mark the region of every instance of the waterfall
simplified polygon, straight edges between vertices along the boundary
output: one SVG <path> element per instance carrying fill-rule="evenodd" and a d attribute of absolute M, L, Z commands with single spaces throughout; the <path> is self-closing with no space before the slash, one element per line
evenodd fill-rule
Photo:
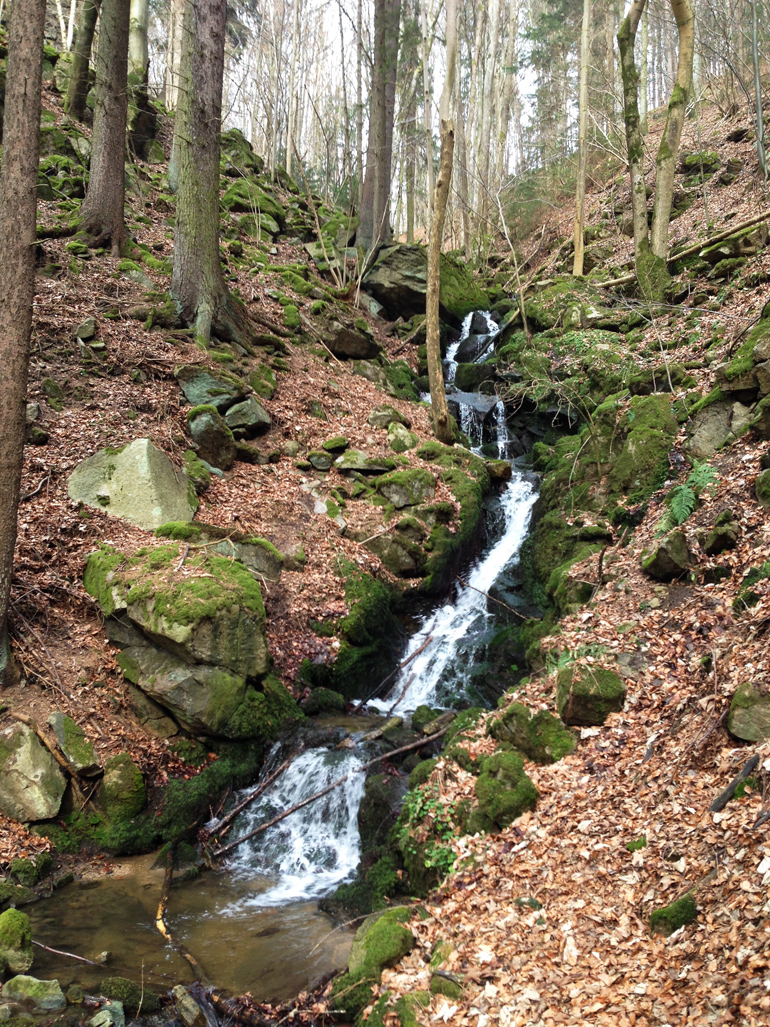
<path fill-rule="evenodd" d="M 327 894 L 354 873 L 360 859 L 360 840 L 357 821 L 358 811 L 365 784 L 365 775 L 357 772 L 362 762 L 351 750 L 333 750 L 318 748 L 301 753 L 257 802 L 236 820 L 235 833 L 241 835 L 290 808 L 346 774 L 348 779 L 327 795 L 291 815 L 269 830 L 236 849 L 232 872 L 242 877 L 265 876 L 268 890 L 256 892 L 239 904 L 257 907 L 281 904 Z M 265 775 L 274 768 L 265 767 Z"/>

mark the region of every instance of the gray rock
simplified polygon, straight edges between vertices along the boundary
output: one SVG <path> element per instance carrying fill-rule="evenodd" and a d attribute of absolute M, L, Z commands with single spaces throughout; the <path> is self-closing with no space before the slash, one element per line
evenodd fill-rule
<path fill-rule="evenodd" d="M 46 1012 L 56 1011 L 66 1007 L 66 999 L 57 980 L 44 981 L 20 973 L 3 984 L 3 997 L 8 1000 L 31 1005 L 38 1010 Z"/>
<path fill-rule="evenodd" d="M 703 548 L 706 554 L 710 556 L 718 555 L 727 550 L 735 547 L 740 533 L 740 527 L 732 511 L 726 509 L 717 517 L 713 527 L 703 542 Z"/>
<path fill-rule="evenodd" d="M 84 342 L 87 342 L 94 338 L 96 334 L 96 328 L 95 319 L 92 317 L 88 317 L 80 324 L 76 330 L 76 338 Z"/>
<path fill-rule="evenodd" d="M 394 535 L 386 534 L 378 537 L 367 542 L 366 547 L 380 559 L 385 567 L 397 577 L 410 578 L 419 576 L 420 568 L 412 553 Z"/>
<path fill-rule="evenodd" d="M 17 723 L 0 732 L 0 810 L 9 818 L 24 822 L 50 819 L 58 814 L 67 781 L 51 753 L 42 745 L 34 731 L 25 725 Z"/>
<path fill-rule="evenodd" d="M 419 440 L 417 436 L 400 423 L 394 422 L 389 425 L 388 432 L 388 443 L 391 449 L 398 453 L 402 453 L 414 449 L 419 444 Z"/>
<path fill-rule="evenodd" d="M 247 397 L 250 391 L 247 385 L 233 376 L 222 374 L 218 375 L 199 365 L 183 365 L 175 370 L 175 376 L 187 400 L 193 407 L 201 405 L 211 405 L 221 412 Z"/>
<path fill-rule="evenodd" d="M 35 402 L 30 402 L 26 404 L 26 423 L 31 424 L 40 418 L 41 414 L 41 409 L 39 404 Z"/>
<path fill-rule="evenodd" d="M 93 508 L 102 509 L 113 516 L 126 520 L 144 529 L 152 530 L 169 521 L 191 521 L 197 508 L 197 500 L 183 472 L 177 471 L 168 457 L 146 438 L 136 440 L 117 452 L 103 450 L 78 464 L 71 475 L 68 484 L 68 498 Z"/>
<path fill-rule="evenodd" d="M 384 306 L 374 298 L 366 293 L 362 292 L 359 297 L 358 305 L 368 311 L 370 315 L 378 319 L 383 319 Z"/>
<path fill-rule="evenodd" d="M 751 408 L 739 402 L 733 404 L 731 412 L 730 427 L 730 431 L 732 435 L 737 437 L 750 426 L 753 418 L 753 412 Z"/>
<path fill-rule="evenodd" d="M 770 391 L 770 360 L 755 365 L 754 369 L 761 394 L 766 396 Z"/>
<path fill-rule="evenodd" d="M 232 431 L 236 438 L 251 438 L 268 430 L 271 425 L 271 418 L 261 405 L 254 397 L 250 396 L 245 400 L 234 405 L 228 409 L 224 419 L 226 424 Z"/>
<path fill-rule="evenodd" d="M 106 761 L 104 774 L 99 792 L 99 801 L 108 818 L 114 818 L 122 820 L 128 819 L 140 812 L 146 803 L 146 790 L 143 777 L 137 766 L 127 753 L 119 753 Z"/>
<path fill-rule="evenodd" d="M 372 337 L 338 322 L 332 321 L 323 333 L 323 341 L 335 356 L 342 358 L 364 360 L 376 358 L 382 351 L 382 347 Z"/>
<path fill-rule="evenodd" d="M 307 459 L 314 468 L 321 471 L 327 471 L 331 468 L 333 460 L 332 454 L 324 450 L 312 450 L 307 455 Z"/>
<path fill-rule="evenodd" d="M 403 425 L 407 428 L 411 428 L 411 422 L 409 418 L 399 412 L 396 408 L 389 404 L 384 404 L 375 408 L 369 415 L 367 421 L 370 426 L 381 428 L 389 428 L 392 423 L 399 423 Z"/>
<path fill-rule="evenodd" d="M 177 1015 L 186 1027 L 205 1027 L 207 1022 L 204 1014 L 197 1002 L 184 986 L 180 984 L 171 989 Z"/>
<path fill-rule="evenodd" d="M 689 431 L 689 436 L 683 447 L 687 455 L 691 458 L 702 460 L 710 459 L 729 437 L 731 428 L 732 404 L 728 402 L 717 402 L 700 411 L 693 419 Z"/>
<path fill-rule="evenodd" d="M 128 684 L 127 689 L 130 708 L 139 722 L 147 732 L 161 739 L 166 739 L 178 735 L 179 729 L 177 724 L 159 704 L 155 702 L 142 692 L 138 687 Z"/>
<path fill-rule="evenodd" d="M 626 695 L 626 686 L 618 674 L 609 670 L 573 664 L 561 670 L 557 678 L 556 704 L 560 717 L 567 725 L 576 726 L 603 725 L 609 713 L 622 711 Z"/>
<path fill-rule="evenodd" d="M 758 377 L 755 368 L 752 366 L 736 376 L 728 379 L 725 371 L 730 367 L 730 363 L 726 362 L 716 366 L 715 371 L 715 379 L 716 383 L 724 393 L 728 393 L 750 391 L 756 391 L 759 387 Z"/>
<path fill-rule="evenodd" d="M 233 433 L 218 412 L 203 409 L 188 421 L 189 430 L 197 449 L 198 456 L 211 465 L 224 471 L 228 470 L 234 465 L 236 454 L 236 447 Z"/>
<path fill-rule="evenodd" d="M 377 490 L 398 509 L 418 504 L 433 499 L 435 492 L 435 478 L 429 471 L 417 468 L 412 468 L 402 471 L 397 471 L 382 478 L 377 484 Z"/>
<path fill-rule="evenodd" d="M 653 549 L 643 551 L 641 559 L 642 570 L 651 577 L 663 581 L 669 581 L 681 576 L 689 570 L 691 565 L 691 557 L 683 530 L 675 529 L 667 534 Z"/>
<path fill-rule="evenodd" d="M 389 458 L 372 458 L 362 451 L 350 449 L 334 461 L 334 466 L 343 473 L 357 471 L 364 474 L 377 475 L 386 473 L 394 468 L 395 462 Z"/>
<path fill-rule="evenodd" d="M 727 726 L 731 734 L 742 740 L 752 742 L 761 742 L 770 739 L 770 694 L 761 692 L 750 683 L 745 683 L 739 687 L 731 703 Z"/>
<path fill-rule="evenodd" d="M 101 769 L 100 765 L 95 755 L 93 744 L 87 737 L 83 728 L 68 716 L 59 711 L 55 711 L 48 717 L 48 723 L 52 727 L 58 743 L 66 759 L 75 772 L 84 776 L 92 776 L 99 773 Z"/>
<path fill-rule="evenodd" d="M 108 1001 L 90 1020 L 86 1021 L 88 1027 L 125 1027 L 125 1015 L 123 1004 L 116 1000 Z"/>

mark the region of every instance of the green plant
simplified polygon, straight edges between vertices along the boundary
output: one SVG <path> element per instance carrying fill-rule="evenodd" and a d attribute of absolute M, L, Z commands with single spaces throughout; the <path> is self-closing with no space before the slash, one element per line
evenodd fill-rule
<path fill-rule="evenodd" d="M 668 509 L 665 517 L 666 525 L 662 530 L 683 524 L 695 510 L 701 493 L 708 488 L 713 493 L 719 473 L 707 463 L 696 461 L 685 483 L 678 485 L 671 489 L 666 498 L 666 502 Z"/>

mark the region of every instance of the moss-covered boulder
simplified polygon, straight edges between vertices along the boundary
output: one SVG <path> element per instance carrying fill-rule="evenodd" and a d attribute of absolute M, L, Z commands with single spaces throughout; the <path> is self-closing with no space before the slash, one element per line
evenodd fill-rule
<path fill-rule="evenodd" d="M 427 283 L 427 252 L 424 246 L 399 244 L 382 249 L 373 267 L 364 278 L 365 287 L 385 308 L 392 317 L 401 316 L 406 318 L 424 312 Z M 470 311 L 487 307 L 487 296 L 469 274 L 464 265 L 447 255 L 441 254 L 440 311 L 442 319 L 457 323 Z"/>
<path fill-rule="evenodd" d="M 33 966 L 34 956 L 31 935 L 31 929 L 29 917 L 24 913 L 16 909 L 6 909 L 0 916 L 0 972 L 8 971 L 15 974 L 24 974 Z"/>
<path fill-rule="evenodd" d="M 255 153 L 250 143 L 240 130 L 236 128 L 232 128 L 220 134 L 220 155 L 224 173 L 230 177 L 239 179 L 247 175 L 259 175 L 264 169 L 264 159 Z"/>
<path fill-rule="evenodd" d="M 606 308 L 606 296 L 587 282 L 577 280 L 571 276 L 565 276 L 544 283 L 542 288 L 527 297 L 525 304 L 525 311 L 530 331 L 541 332 L 558 327 L 567 330 L 594 327 L 619 331 L 628 319 L 627 313 Z"/>
<path fill-rule="evenodd" d="M 187 365 L 176 367 L 174 374 L 187 400 L 193 407 L 207 405 L 213 406 L 220 412 L 226 411 L 230 406 L 243 400 L 248 396 L 249 388 L 240 378 L 225 371 L 214 372 L 199 364 Z"/>
<path fill-rule="evenodd" d="M 409 418 L 399 412 L 396 408 L 389 404 L 384 404 L 376 407 L 371 411 L 368 417 L 367 422 L 370 426 L 388 429 L 392 423 L 399 423 L 403 425 L 407 428 L 411 428 L 411 422 Z"/>
<path fill-rule="evenodd" d="M 160 1009 L 160 1000 L 157 993 L 124 977 L 110 977 L 104 979 L 99 986 L 99 994 L 107 998 L 121 1003 L 128 1013 L 135 1014 L 140 1008 L 143 1013 L 148 1014 L 157 1013 Z"/>
<path fill-rule="evenodd" d="M 737 689 L 731 703 L 727 726 L 731 734 L 744 741 L 753 742 L 760 742 L 770 739 L 770 693 L 761 691 L 750 682 L 746 682 Z"/>
<path fill-rule="evenodd" d="M 658 543 L 648 550 L 644 550 L 641 556 L 641 565 L 644 572 L 651 577 L 661 581 L 670 581 L 680 577 L 690 570 L 692 559 L 684 533 L 681 529 L 675 529 L 662 538 Z"/>
<path fill-rule="evenodd" d="M 525 705 L 513 702 L 503 711 L 502 715 L 491 720 L 488 727 L 488 734 L 500 741 L 508 742 L 530 759 L 538 763 L 551 764 L 573 752 L 577 746 L 577 739 L 574 733 L 564 726 L 563 722 L 546 711 L 539 711 L 535 714 Z"/>
<path fill-rule="evenodd" d="M 397 820 L 407 786 L 403 777 L 399 775 L 373 774 L 367 778 L 364 796 L 359 807 L 358 822 L 362 851 L 364 855 L 377 849 L 387 843 L 388 835 Z"/>
<path fill-rule="evenodd" d="M 23 822 L 45 820 L 56 816 L 59 812 L 66 785 L 65 777 L 51 753 L 41 743 L 35 732 L 25 724 L 15 723 L 0 732 L 0 809 L 7 817 Z"/>
<path fill-rule="evenodd" d="M 456 388 L 462 392 L 474 392 L 480 389 L 483 384 L 493 382 L 497 376 L 497 360 L 489 360 L 479 364 L 473 363 L 458 363 L 456 369 L 454 383 Z"/>
<path fill-rule="evenodd" d="M 623 448 L 613 463 L 608 475 L 608 482 L 611 489 L 619 491 L 637 501 L 643 499 L 662 483 L 668 471 L 668 454 L 674 444 L 678 430 L 678 424 L 673 412 L 670 397 L 667 393 L 633 397 L 626 412 L 621 420 L 620 430 L 626 433 Z"/>
<path fill-rule="evenodd" d="M 475 791 L 478 802 L 478 810 L 472 815 L 469 827 L 470 832 L 481 830 L 492 831 L 505 828 L 524 812 L 535 808 L 537 800 L 537 791 L 533 783 L 524 771 L 522 756 L 513 752 L 499 752 L 485 760 L 482 771 L 475 782 Z"/>
<path fill-rule="evenodd" d="M 233 432 L 216 409 L 209 404 L 192 408 L 187 415 L 188 427 L 199 457 L 208 464 L 223 471 L 229 470 L 233 466 L 236 456 L 236 446 Z"/>
<path fill-rule="evenodd" d="M 770 509 L 770 468 L 760 472 L 755 482 L 755 495 L 758 503 L 764 509 Z"/>
<path fill-rule="evenodd" d="M 96 758 L 93 744 L 86 734 L 83 728 L 68 716 L 59 711 L 55 711 L 49 717 L 48 722 L 53 730 L 59 745 L 65 757 L 75 773 L 85 776 L 91 776 L 100 772 L 101 768 Z"/>
<path fill-rule="evenodd" d="M 3 983 L 3 999 L 7 1002 L 14 1002 L 33 1007 L 37 1011 L 50 1013 L 66 1008 L 66 999 L 57 980 L 40 980 L 24 974 L 20 974 Z"/>
<path fill-rule="evenodd" d="M 307 698 L 302 704 L 302 711 L 309 716 L 314 716 L 328 714 L 345 714 L 347 710 L 347 703 L 344 697 L 339 693 L 323 687 L 319 687 L 311 690 Z"/>
<path fill-rule="evenodd" d="M 99 802 L 109 820 L 119 821 L 130 819 L 142 810 L 146 803 L 146 788 L 141 772 L 128 753 L 120 753 L 110 758 L 105 765 L 104 775 L 99 794 Z"/>
<path fill-rule="evenodd" d="M 224 417 L 225 424 L 233 434 L 235 439 L 252 438 L 269 430 L 272 423 L 270 416 L 253 395 L 248 398 L 229 407 Z"/>
<path fill-rule="evenodd" d="M 410 468 L 400 471 L 395 471 L 380 477 L 376 483 L 376 490 L 398 509 L 410 506 L 414 506 L 432 500 L 435 494 L 435 477 L 428 471 L 421 468 Z"/>
<path fill-rule="evenodd" d="M 333 461 L 335 468 L 342 473 L 347 474 L 359 473 L 374 476 L 384 474 L 396 467 L 395 461 L 391 458 L 369 457 L 365 452 L 354 449 L 349 449 Z"/>
<path fill-rule="evenodd" d="M 269 194 L 254 181 L 245 178 L 236 180 L 222 195 L 221 202 L 223 208 L 233 213 L 245 213 L 255 215 L 266 214 L 273 219 L 282 232 L 285 228 L 285 212 L 283 207 L 274 196 Z"/>
<path fill-rule="evenodd" d="M 388 430 L 388 442 L 389 446 L 394 452 L 403 453 L 416 448 L 419 444 L 419 440 L 417 436 L 400 423 L 394 422 L 389 425 Z"/>
<path fill-rule="evenodd" d="M 741 529 L 734 512 L 728 509 L 723 511 L 718 515 L 712 528 L 705 537 L 702 544 L 705 553 L 712 557 L 718 555 L 727 550 L 734 548 L 737 544 Z M 768 506 L 770 506 L 770 496 L 768 496 Z M 770 484 L 770 477 L 767 483 Z"/>
<path fill-rule="evenodd" d="M 157 641 L 169 652 L 190 663 L 209 664 L 249 679 L 266 673 L 268 657 L 265 636 L 265 617 L 260 586 L 252 573 L 239 561 L 212 554 L 205 549 L 188 552 L 182 573 L 183 546 L 178 543 L 140 550 L 130 559 L 106 547 L 93 553 L 87 562 L 84 578 L 85 589 L 97 599 L 106 616 L 124 613 L 150 640 Z"/>
<path fill-rule="evenodd" d="M 576 726 L 602 725 L 610 713 L 622 710 L 625 702 L 626 692 L 625 684 L 619 675 L 613 671 L 583 665 L 573 664 L 559 671 L 557 679 L 556 702 L 559 715 L 566 724 Z"/>
<path fill-rule="evenodd" d="M 405 907 L 396 907 L 383 913 L 374 914 L 366 919 L 356 932 L 348 963 L 348 972 L 352 974 L 365 970 L 377 972 L 394 965 L 413 949 L 416 942 L 412 933 L 405 925 L 409 921 L 410 910 Z"/>

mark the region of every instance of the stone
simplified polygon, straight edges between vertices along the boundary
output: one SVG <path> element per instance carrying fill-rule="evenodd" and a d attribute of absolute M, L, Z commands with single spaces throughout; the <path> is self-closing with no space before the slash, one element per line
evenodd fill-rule
<path fill-rule="evenodd" d="M 626 695 L 626 687 L 622 679 L 614 671 L 574 664 L 560 670 L 557 679 L 556 702 L 559 715 L 566 725 L 581 726 L 603 725 L 608 715 L 623 709 Z"/>
<path fill-rule="evenodd" d="M 95 755 L 93 744 L 87 737 L 83 728 L 68 716 L 59 711 L 55 711 L 48 717 L 48 723 L 52 728 L 62 752 L 75 773 L 84 776 L 93 776 L 101 771 L 100 765 Z"/>
<path fill-rule="evenodd" d="M 453 358 L 456 363 L 473 363 L 484 353 L 490 349 L 492 337 L 488 334 L 474 334 L 472 333 L 460 343 L 455 353 Z M 489 332 L 485 323 L 483 332 Z"/>
<path fill-rule="evenodd" d="M 358 472 L 369 475 L 381 475 L 396 468 L 395 461 L 390 458 L 372 458 L 360 450 L 350 449 L 334 461 L 335 468 L 342 473 Z"/>
<path fill-rule="evenodd" d="M 770 509 L 770 470 L 767 469 L 760 472 L 756 479 L 754 491 L 757 501 L 763 509 Z"/>
<path fill-rule="evenodd" d="M 417 468 L 411 468 L 401 471 L 395 471 L 385 476 L 378 481 L 376 486 L 378 491 L 398 509 L 419 504 L 433 499 L 435 492 L 435 478 L 429 471 Z"/>
<path fill-rule="evenodd" d="M 471 363 L 463 363 L 457 364 L 454 383 L 458 391 L 465 392 L 475 392 L 485 383 L 493 381 L 497 374 L 497 366 L 495 362 L 490 361 L 481 364 Z"/>
<path fill-rule="evenodd" d="M 740 533 L 740 527 L 732 511 L 726 510 L 719 514 L 712 529 L 706 537 L 703 546 L 704 552 L 710 556 L 716 556 L 727 550 L 735 547 Z"/>
<path fill-rule="evenodd" d="M 177 724 L 167 713 L 160 704 L 156 703 L 140 689 L 133 685 L 127 683 L 127 689 L 129 705 L 134 715 L 146 732 L 158 738 L 165 739 L 173 737 L 179 733 L 179 728 Z"/>
<path fill-rule="evenodd" d="M 388 428 L 388 443 L 391 449 L 399 454 L 416 448 L 419 443 L 418 437 L 403 425 L 397 422 L 392 422 Z"/>
<path fill-rule="evenodd" d="M 551 764 L 572 753 L 577 747 L 577 736 L 564 725 L 561 720 L 542 710 L 534 714 L 526 705 L 514 702 L 505 709 L 501 717 L 492 721 L 488 728 L 488 734 L 500 741 L 508 742 L 530 759 L 538 763 Z"/>
<path fill-rule="evenodd" d="M 420 576 L 420 565 L 415 558 L 414 551 L 402 543 L 399 538 L 389 534 L 384 534 L 370 540 L 366 547 L 380 559 L 383 564 L 391 573 L 400 578 L 410 578 Z"/>
<path fill-rule="evenodd" d="M 86 1021 L 87 1027 L 125 1027 L 125 1014 L 123 1006 L 121 1002 L 113 1000 L 105 1003 L 97 1013 L 93 1017 Z"/>
<path fill-rule="evenodd" d="M 748 367 L 738 374 L 732 374 L 728 377 L 728 371 L 731 367 L 731 363 L 723 363 L 715 366 L 715 384 L 725 393 L 731 393 L 751 391 L 756 391 L 759 387 L 758 377 L 754 366 Z"/>
<path fill-rule="evenodd" d="M 96 328 L 95 319 L 92 317 L 88 317 L 76 328 L 76 338 L 84 342 L 88 342 L 96 337 Z"/>
<path fill-rule="evenodd" d="M 217 374 L 199 365 L 183 365 L 175 370 L 174 374 L 186 398 L 191 406 L 210 405 L 222 412 L 247 397 L 249 390 L 248 386 L 234 376 L 223 373 Z"/>
<path fill-rule="evenodd" d="M 206 1027 L 207 1020 L 199 1005 L 193 997 L 182 984 L 175 986 L 172 990 L 176 1014 L 186 1027 Z"/>
<path fill-rule="evenodd" d="M 3 997 L 7 1000 L 31 1005 L 37 1010 L 45 1012 L 53 1012 L 66 1007 L 66 999 L 57 980 L 44 981 L 24 974 L 20 974 L 3 983 Z"/>
<path fill-rule="evenodd" d="M 388 429 L 392 423 L 399 423 L 403 425 L 407 428 L 411 428 L 411 422 L 409 418 L 402 414 L 394 407 L 388 404 L 384 404 L 375 408 L 368 416 L 367 422 L 370 426 Z"/>
<path fill-rule="evenodd" d="M 307 455 L 307 459 L 314 468 L 321 471 L 326 471 L 330 470 L 334 458 L 329 452 L 322 450 L 312 450 Z"/>
<path fill-rule="evenodd" d="M 67 781 L 51 753 L 43 746 L 34 731 L 24 724 L 15 723 L 0 733 L 0 810 L 11 819 L 26 822 L 50 819 L 58 814 Z"/>
<path fill-rule="evenodd" d="M 770 693 L 761 692 L 748 682 L 738 688 L 732 700 L 727 725 L 729 732 L 737 738 L 749 742 L 761 742 L 770 739 Z"/>
<path fill-rule="evenodd" d="M 736 402 L 732 405 L 730 424 L 730 432 L 732 436 L 737 437 L 747 430 L 750 426 L 753 419 L 753 410 L 749 407 L 740 402 Z"/>
<path fill-rule="evenodd" d="M 69 498 L 90 507 L 104 510 L 111 515 L 128 521 L 144 529 L 152 530 L 169 521 L 191 521 L 197 508 L 198 503 L 183 472 L 177 470 L 167 456 L 153 445 L 149 439 L 143 437 L 116 451 L 102 450 L 78 464 L 69 478 L 68 487 Z"/>
<path fill-rule="evenodd" d="M 268 430 L 271 426 L 271 418 L 261 405 L 254 397 L 250 396 L 245 400 L 235 404 L 228 409 L 225 415 L 225 423 L 231 430 L 235 438 L 251 438 Z"/>
<path fill-rule="evenodd" d="M 416 941 L 412 933 L 400 920 L 408 921 L 410 913 L 407 907 L 392 907 L 391 909 L 373 914 L 366 918 L 356 932 L 351 949 L 348 964 L 348 973 L 354 974 L 362 970 L 376 971 L 395 965 L 414 948 Z"/>
<path fill-rule="evenodd" d="M 99 801 L 109 819 L 129 819 L 141 811 L 146 803 L 146 791 L 143 777 L 139 769 L 127 753 L 120 753 L 110 758 L 105 764 L 104 775 L 99 793 Z"/>
<path fill-rule="evenodd" d="M 732 403 L 721 401 L 707 406 L 692 419 L 687 439 L 683 447 L 685 452 L 690 459 L 706 460 L 710 459 L 729 437 L 731 429 Z"/>
<path fill-rule="evenodd" d="M 7 909 L 0 916 L 0 972 L 6 970 L 15 974 L 25 974 L 33 964 L 34 958 L 29 917 L 24 913 L 16 909 Z"/>
<path fill-rule="evenodd" d="M 27 425 L 29 425 L 33 423 L 41 417 L 41 409 L 39 404 L 35 402 L 30 402 L 26 404 L 26 412 L 25 417 Z"/>
<path fill-rule="evenodd" d="M 199 458 L 215 467 L 225 471 L 233 467 L 236 455 L 236 446 L 232 432 L 218 412 L 211 407 L 195 407 L 188 415 L 188 427 L 196 447 Z M 178 518 L 170 517 L 165 520 L 175 520 Z"/>
<path fill-rule="evenodd" d="M 322 334 L 323 341 L 332 353 L 339 358 L 344 359 L 368 360 L 378 357 L 382 352 L 382 347 L 369 335 L 332 320 Z"/>
<path fill-rule="evenodd" d="M 690 570 L 691 558 L 684 532 L 678 528 L 667 534 L 653 549 L 643 551 L 641 558 L 641 565 L 644 572 L 651 577 L 661 581 L 670 581 L 681 576 Z"/>

